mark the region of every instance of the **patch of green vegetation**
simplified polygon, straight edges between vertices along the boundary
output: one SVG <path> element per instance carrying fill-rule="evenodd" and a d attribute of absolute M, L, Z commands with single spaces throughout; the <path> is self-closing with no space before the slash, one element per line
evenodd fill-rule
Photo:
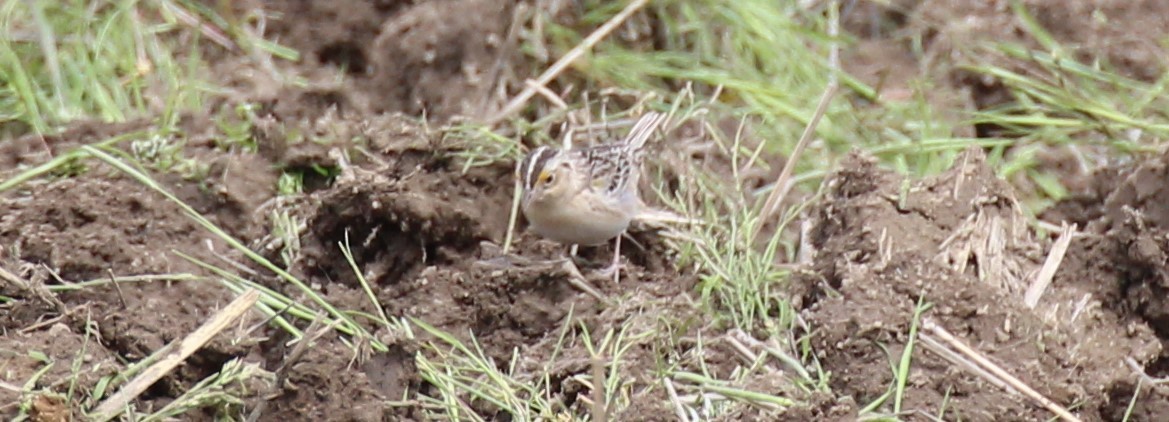
<path fill-rule="evenodd" d="M 182 0 L 112 0 L 95 2 L 34 0 L 5 2 L 0 6 L 0 96 L 0 142 L 28 134 L 53 135 L 77 119 L 117 122 L 143 119 L 154 123 L 146 129 L 129 132 L 55 156 L 0 183 L 0 191 L 8 191 L 40 176 L 71 177 L 85 174 L 96 157 L 148 185 L 162 190 L 142 169 L 176 173 L 202 181 L 210 164 L 184 154 L 186 135 L 178 127 L 180 114 L 201 109 L 207 96 L 219 89 L 202 79 L 207 73 L 199 45 L 207 35 L 219 43 L 291 58 L 297 56 L 277 44 L 252 37 L 246 29 L 234 27 L 197 2 Z M 245 380 L 265 378 L 259 367 L 231 361 L 217 373 L 200 382 L 170 404 L 149 415 L 135 414 L 133 420 L 160 420 L 198 408 L 226 409 L 241 402 L 239 385 Z M 54 364 L 42 352 L 26 351 L 46 364 L 25 384 L 20 412 L 27 417 L 32 397 L 59 394 L 69 408 L 90 408 L 152 361 L 147 359 L 116 375 L 103 377 L 91 388 L 77 384 L 80 374 L 89 369 L 80 364 L 83 350 L 72 363 L 72 376 L 42 390 L 31 389 Z M 256 151 L 251 124 L 255 109 L 249 103 L 223 110 L 214 120 L 222 137 L 217 139 L 219 147 L 247 152 Z M 117 277 L 65 285 L 46 286 L 50 292 L 76 290 L 113 283 L 208 280 L 187 274 Z M 266 289 L 263 307 L 286 327 L 292 327 L 281 315 L 314 318 L 316 313 L 301 308 L 288 310 L 291 299 Z M 241 289 L 238 279 L 219 279 L 231 288 Z M 212 232 L 227 236 L 223 230 L 215 228 Z M 86 347 L 92 333 L 87 327 Z M 199 214 L 184 204 L 192 216 Z M 206 219 L 196 219 L 213 227 Z"/>
<path fill-rule="evenodd" d="M 254 123 L 257 119 L 256 112 L 258 105 L 250 103 L 243 103 L 231 108 L 221 109 L 219 115 L 214 120 L 219 134 L 216 138 L 217 147 L 226 150 L 255 153 L 258 149 L 258 145 L 254 135 Z"/>
<path fill-rule="evenodd" d="M 223 364 L 220 371 L 204 379 L 162 408 L 134 420 L 145 422 L 157 422 L 171 420 L 176 417 L 186 415 L 193 410 L 202 409 L 209 409 L 220 418 L 231 421 L 234 416 L 242 413 L 244 402 L 240 397 L 242 391 L 246 391 L 246 383 L 255 380 L 273 381 L 274 375 L 263 369 L 256 363 L 246 363 L 237 358 Z"/>
<path fill-rule="evenodd" d="M 1169 84 L 1169 73 L 1151 82 L 1140 81 L 1120 74 L 1103 60 L 1085 61 L 1077 57 L 1071 49 L 1062 45 L 1035 19 L 1021 2 L 1012 2 L 1013 11 L 1022 27 L 1041 48 L 1035 49 L 1020 44 L 987 42 L 970 47 L 974 54 L 984 57 L 983 64 L 965 66 L 966 70 L 1002 84 L 1011 97 L 1009 102 L 973 114 L 970 123 L 994 129 L 998 138 L 1011 141 L 992 147 L 989 153 L 1002 178 L 1027 180 L 1033 187 L 1022 186 L 1022 201 L 1031 210 L 1039 210 L 1068 195 L 1060 174 L 1051 172 L 1051 165 L 1038 158 L 1040 152 L 1054 150 L 1066 152 L 1081 169 L 1090 170 L 1119 157 L 1133 157 L 1160 151 L 1169 134 L 1169 116 L 1163 111 L 1169 104 L 1166 88 Z"/>
<path fill-rule="evenodd" d="M 834 77 L 855 101 L 840 99 L 831 103 L 816 130 L 817 137 L 797 164 L 796 178 L 812 189 L 839 155 L 854 149 L 867 150 L 906 173 L 925 174 L 941 171 L 957 153 L 977 140 L 955 136 L 957 123 L 940 118 L 923 93 L 931 88 L 921 81 L 908 101 L 881 101 L 880 92 L 834 67 L 829 57 L 833 43 L 844 48 L 856 41 L 847 35 L 829 36 L 833 13 L 826 3 L 810 9 L 798 2 L 778 3 L 761 0 L 735 1 L 654 1 L 651 10 L 660 27 L 652 34 L 660 39 L 651 45 L 649 28 L 641 27 L 641 41 L 604 43 L 578 68 L 592 91 L 616 86 L 626 90 L 669 93 L 683 86 L 692 87 L 698 99 L 711 101 L 711 120 L 752 118 L 751 137 L 763 140 L 767 151 L 787 155 L 793 151 L 798 138 L 813 116 L 818 100 Z M 576 44 L 583 37 L 575 29 L 553 26 L 548 32 L 549 43 L 559 51 Z M 610 17 L 616 4 L 603 5 L 595 1 L 586 1 L 580 25 L 593 25 Z"/>
<path fill-rule="evenodd" d="M 487 357 L 480 346 L 473 342 L 469 346 L 454 336 L 419 320 L 410 321 L 436 339 L 426 343 L 429 354 L 418 354 L 417 363 L 420 377 L 434 387 L 433 393 L 421 397 L 431 410 L 431 416 L 437 419 L 454 420 L 486 420 L 472 405 L 480 402 L 489 404 L 500 412 L 518 420 L 563 420 L 561 416 L 567 416 L 566 409 L 559 408 L 546 397 L 545 391 L 552 388 L 548 374 L 530 379 L 516 377 L 516 367 L 499 368 L 492 358 Z M 509 363 L 514 366 L 520 358 L 517 353 Z"/>
<path fill-rule="evenodd" d="M 277 194 L 281 196 L 290 196 L 300 194 L 304 192 L 304 173 L 301 171 L 286 171 L 281 173 L 277 183 Z"/>
<path fill-rule="evenodd" d="M 197 160 L 184 154 L 185 142 L 170 136 L 155 132 L 147 137 L 133 140 L 128 143 L 130 155 L 136 162 L 155 170 L 167 172 L 175 172 L 193 178 L 198 174 L 206 174 L 206 163 L 201 163 Z"/>
<path fill-rule="evenodd" d="M 1013 140 L 1011 144 L 994 147 L 990 154 L 1001 162 L 998 173 L 1007 179 L 1021 174 L 1035 186 L 1024 201 L 1036 210 L 1067 196 L 1068 191 L 1061 181 L 1061 174 L 1051 174 L 1037 155 L 1055 148 L 1065 151 L 1078 166 L 1089 169 L 1117 157 L 1131 157 L 1159 152 L 1169 137 L 1169 116 L 1163 111 L 1169 104 L 1165 89 L 1169 79 L 1167 75 L 1152 83 L 1134 80 L 1104 69 L 1100 63 L 1084 64 L 1066 56 L 1058 46 L 1051 52 L 1035 51 L 1016 44 L 1001 44 L 984 47 L 983 54 L 1012 65 L 969 66 L 969 70 L 992 78 L 1002 83 L 1012 96 L 1012 102 L 976 113 L 972 122 L 995 128 L 1001 137 Z"/>
<path fill-rule="evenodd" d="M 207 87 L 202 80 L 202 65 L 197 46 L 176 44 L 173 34 L 183 28 L 175 13 L 185 13 L 180 2 L 168 1 L 116 0 L 92 2 L 77 0 L 33 0 L 5 2 L 0 10 L 0 66 L 0 79 L 7 81 L 0 90 L 0 135 L 7 138 L 27 133 L 52 134 L 71 120 L 85 118 L 114 122 L 160 114 L 173 116 L 175 111 L 195 108 L 200 105 Z M 178 56 L 176 50 L 187 53 Z"/>
<path fill-rule="evenodd" d="M 803 12 L 795 3 L 785 4 L 756 0 L 734 2 L 707 0 L 652 2 L 652 16 L 661 24 L 661 47 L 655 50 L 649 41 L 649 28 L 635 25 L 641 39 L 627 43 L 604 42 L 578 68 L 595 91 L 616 86 L 629 91 L 653 91 L 670 93 L 687 84 L 694 84 L 697 97 L 717 101 L 716 116 L 758 116 L 757 137 L 770 140 L 769 147 L 781 152 L 790 152 L 796 138 L 810 120 L 816 101 L 829 81 L 827 57 L 828 39 L 823 35 L 826 19 Z M 820 132 L 827 139 L 826 147 L 840 146 L 847 141 L 846 132 L 837 128 L 836 119 L 849 113 L 848 105 L 840 101 L 830 109 Z M 579 22 L 582 26 L 591 27 L 609 18 L 618 4 L 586 0 Z M 561 50 L 578 43 L 582 37 L 577 31 L 553 25 L 548 32 L 549 43 Z M 718 99 L 709 97 L 717 91 Z"/>
<path fill-rule="evenodd" d="M 442 142 L 455 148 L 454 156 L 460 159 L 463 164 L 464 171 L 472 167 L 486 165 L 502 161 L 516 161 L 522 158 L 522 152 L 516 139 L 503 135 L 481 125 L 473 124 L 463 124 L 445 128 L 442 133 Z M 530 132 L 538 134 L 543 132 L 536 130 L 535 124 L 520 129 L 522 133 Z"/>

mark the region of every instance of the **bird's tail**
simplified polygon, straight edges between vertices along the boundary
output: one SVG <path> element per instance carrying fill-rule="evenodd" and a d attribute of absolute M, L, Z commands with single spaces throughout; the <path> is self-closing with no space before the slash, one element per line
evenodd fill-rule
<path fill-rule="evenodd" d="M 666 114 L 650 111 L 643 115 L 635 124 L 625 139 L 624 144 L 631 149 L 636 151 L 641 149 L 656 129 L 664 123 L 668 117 Z"/>
<path fill-rule="evenodd" d="M 704 224 L 702 220 L 686 217 L 668 210 L 654 208 L 647 206 L 642 206 L 633 219 L 644 223 L 659 224 Z"/>

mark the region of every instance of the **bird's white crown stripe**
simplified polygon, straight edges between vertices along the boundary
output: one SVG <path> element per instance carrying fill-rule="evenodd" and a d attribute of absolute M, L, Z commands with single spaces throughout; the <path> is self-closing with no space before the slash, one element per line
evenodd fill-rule
<path fill-rule="evenodd" d="M 530 188 L 533 186 L 533 174 L 537 165 L 545 161 L 542 158 L 544 154 L 551 152 L 549 148 L 545 146 L 541 146 L 534 151 L 530 156 L 527 170 L 524 174 L 524 179 L 525 187 Z"/>

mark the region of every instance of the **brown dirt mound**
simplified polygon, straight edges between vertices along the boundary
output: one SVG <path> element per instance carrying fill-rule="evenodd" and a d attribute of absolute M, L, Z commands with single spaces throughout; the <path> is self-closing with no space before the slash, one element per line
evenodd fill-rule
<path fill-rule="evenodd" d="M 1138 163 L 1102 169 L 1095 174 L 1091 188 L 1059 203 L 1041 217 L 1049 221 L 1066 221 L 1083 227 L 1084 235 L 1072 243 L 1057 278 L 1057 283 L 1061 281 L 1077 288 L 1099 300 L 1100 306 L 1131 326 L 1150 327 L 1164 346 L 1169 339 L 1169 281 L 1165 270 L 1169 257 L 1169 184 L 1169 155 L 1163 154 Z M 1149 398 L 1139 401 L 1134 411 L 1136 420 L 1159 420 L 1169 414 L 1169 389 L 1157 383 L 1150 391 L 1142 391 Z M 1140 372 L 1142 376 L 1161 378 L 1169 376 L 1169 352 L 1163 348 L 1153 361 L 1138 360 L 1131 361 L 1129 371 Z M 1118 398 L 1134 394 L 1136 382 L 1131 381 L 1110 387 L 1110 393 Z M 1112 409 L 1112 415 L 1122 414 L 1124 407 Z M 1144 378 L 1144 388 L 1149 389 L 1152 379 Z"/>
<path fill-rule="evenodd" d="M 1144 365 L 1155 358 L 1162 348 L 1150 326 L 1113 310 L 1111 298 L 1088 294 L 1094 292 L 1068 280 L 1066 267 L 1033 310 L 1023 305 L 1022 294 L 1044 258 L 1043 241 L 1035 238 L 1019 210 L 1010 188 L 989 170 L 980 151 L 969 151 L 946 173 L 910 184 L 902 196 L 902 178 L 877 168 L 872 161 L 853 155 L 830 181 L 828 195 L 819 209 L 813 243 L 817 250 L 813 277 L 804 277 L 809 290 L 803 297 L 803 312 L 811 326 L 814 348 L 831 377 L 833 390 L 852 397 L 863 406 L 889 391 L 895 366 L 905 346 L 917 301 L 933 305 L 925 315 L 1043 394 L 1064 406 L 1077 405 L 1076 411 L 1087 420 L 1115 420 L 1117 409 L 1123 410 L 1131 396 L 1118 397 L 1138 376 L 1124 364 L 1127 358 Z M 914 352 L 903 409 L 936 414 L 947 399 L 946 419 L 999 420 L 1004 417 L 1043 421 L 1049 412 L 974 375 L 928 351 L 919 343 Z"/>
<path fill-rule="evenodd" d="M 11 330 L 0 336 L 0 360 L 3 364 L 4 376 L 1 380 L 28 380 L 39 371 L 49 366 L 43 377 L 60 392 L 66 391 L 71 383 L 76 383 L 80 395 L 86 395 L 101 377 L 113 375 L 123 369 L 122 363 L 99 343 L 97 333 L 75 331 L 65 324 L 55 323 L 41 329 L 24 331 Z M 32 404 L 34 420 L 71 420 L 79 415 L 72 414 L 72 407 L 65 404 L 62 396 L 44 395 Z M 21 401 L 19 393 L 0 387 L 0 414 L 13 415 Z M 98 368 L 93 370 L 72 371 L 74 365 L 86 368 Z"/>
<path fill-rule="evenodd" d="M 309 87 L 288 88 L 249 60 L 212 54 L 214 75 L 237 89 L 231 101 L 261 104 L 253 123 L 259 154 L 221 149 L 210 117 L 193 115 L 183 121 L 187 154 L 209 164 L 206 178 L 194 182 L 172 175 L 156 174 L 165 187 L 275 262 L 268 211 L 282 208 L 306 220 L 302 253 L 290 267 L 341 309 L 375 312 L 338 248 L 347 235 L 358 265 L 388 314 L 414 316 L 465 339 L 472 331 L 498 367 L 506 367 L 518 350 L 517 377 L 548 375 L 554 400 L 567 410 L 587 415 L 588 387 L 578 378 L 591 372 L 591 360 L 580 334 L 628 333 L 622 372 L 635 374 L 618 397 L 627 407 L 614 420 L 671 420 L 667 396 L 654 385 L 664 355 L 676 369 L 727 376 L 747 362 L 721 338 L 711 338 L 707 313 L 687 298 L 696 277 L 675 271 L 663 245 L 652 233 L 633 233 L 646 250 L 626 249 L 631 266 L 623 284 L 594 283 L 617 302 L 608 306 L 560 282 L 566 275 L 558 266 L 496 266 L 498 254 L 482 242 L 502 242 L 511 196 L 507 164 L 463 169 L 446 154 L 450 148 L 411 119 L 379 112 L 399 111 L 438 119 L 490 111 L 499 72 L 509 72 L 502 44 L 515 3 L 478 0 L 401 1 L 353 0 L 337 2 L 266 2 L 269 34 L 306 54 L 291 70 L 310 80 Z M 1166 158 L 1103 173 L 1091 182 L 1092 191 L 1052 212 L 1084 227 L 1037 310 L 1022 306 L 1020 293 L 1044 258 L 1048 243 L 1023 224 L 1011 192 L 973 153 L 944 175 L 911 184 L 903 201 L 901 179 L 855 157 L 838 173 L 817 217 L 815 266 L 795 284 L 816 352 L 841 400 L 827 394 L 807 396 L 813 406 L 772 413 L 748 407 L 731 411 L 723 419 L 844 420 L 889 389 L 893 363 L 904 346 L 918 298 L 934 305 L 927 315 L 1053 400 L 1077 407 L 1086 420 L 1120 420 L 1141 376 L 1165 377 L 1169 361 L 1161 346 L 1169 332 L 1167 259 Z M 161 196 L 97 164 L 80 177 L 37 181 L 0 197 L 0 265 L 19 275 L 20 283 L 0 282 L 0 332 L 0 382 L 18 386 L 46 365 L 35 350 L 54 363 L 36 387 L 94 389 L 99 380 L 191 331 L 233 295 L 217 283 L 164 279 L 49 294 L 43 286 L 136 275 L 206 272 L 173 252 L 234 269 L 265 285 L 306 300 L 266 270 L 224 262 L 245 262 Z M 264 419 L 419 420 L 427 416 L 422 406 L 387 405 L 417 392 L 434 393 L 414 365 L 420 343 L 389 339 L 389 354 L 354 354 L 335 336 L 326 335 L 287 368 L 283 385 L 248 390 L 246 408 L 271 397 Z M 873 32 L 845 62 L 872 85 L 884 80 L 886 91 L 908 88 L 895 78 L 943 62 L 968 38 L 1020 38 L 1019 23 L 1004 5 L 972 6 L 967 2 L 910 0 L 892 9 L 874 9 L 896 25 Z M 1142 31 L 1160 31 L 1164 7 L 1158 2 L 1095 1 L 1078 5 L 1036 0 L 1023 2 L 1051 31 L 1088 57 L 1105 57 L 1133 76 L 1152 79 L 1165 67 Z M 946 399 L 948 418 L 1043 420 L 1049 414 L 917 347 L 904 408 L 932 413 Z M 273 371 L 288 363 L 287 335 L 275 328 L 224 332 L 138 400 L 139 410 L 159 409 L 235 357 Z M 60 135 L 0 145 L 0 170 L 32 165 L 79 145 L 145 126 L 140 122 L 117 125 L 82 123 Z M 980 108 L 1002 99 L 1002 90 L 945 70 L 931 74 L 954 86 L 953 104 Z M 0 416 L 14 415 L 16 400 L 28 400 L 39 417 L 50 419 L 91 405 L 49 395 L 28 399 L 0 387 Z M 1169 413 L 1169 394 L 1144 381 L 1133 419 L 1162 421 Z M 790 396 L 802 394 L 770 372 L 754 373 L 735 387 Z M 306 196 L 275 200 L 278 170 L 305 170 Z M 536 260 L 560 257 L 563 248 L 522 233 L 516 253 Z M 681 151 L 676 159 L 720 175 L 729 172 L 725 159 L 710 151 Z M 353 165 L 335 180 L 307 170 L 340 166 L 330 151 L 349 141 L 363 150 L 345 150 Z M 898 28 L 925 35 L 927 57 L 917 57 Z M 610 247 L 583 249 L 586 264 L 604 265 Z M 779 167 L 735 182 L 756 186 L 774 179 Z M 1149 25 L 1101 25 L 1101 18 Z M 235 2 L 237 11 L 259 6 L 253 2 Z M 213 414 L 193 414 L 188 419 L 211 421 Z M 504 418 L 478 402 L 484 415 Z M 254 313 L 242 327 L 260 324 Z"/>
<path fill-rule="evenodd" d="M 508 63 L 500 58 L 515 2 L 483 0 L 395 1 L 367 0 L 348 0 L 333 2 L 263 2 L 267 14 L 278 17 L 270 22 L 271 36 L 306 54 L 299 72 L 322 85 L 340 88 L 327 101 L 347 104 L 367 113 L 403 112 L 442 121 L 453 116 L 485 114 L 497 78 Z M 262 80 L 245 80 L 238 83 L 250 87 L 249 91 L 280 98 L 286 94 Z M 256 6 L 236 5 L 237 10 Z M 225 75 L 238 74 L 225 68 Z M 337 80 L 345 80 L 338 87 Z"/>
<path fill-rule="evenodd" d="M 499 253 L 483 245 L 503 242 L 511 201 L 511 166 L 504 164 L 464 169 L 441 143 L 413 120 L 393 115 L 364 119 L 328 114 L 310 123 L 281 121 L 276 114 L 261 114 L 256 120 L 262 154 L 244 154 L 215 148 L 213 140 L 188 140 L 186 152 L 210 164 L 212 177 L 197 184 L 168 174 L 155 175 L 167 189 L 273 259 L 277 251 L 260 247 L 270 242 L 267 212 L 282 207 L 306 220 L 301 253 L 291 269 L 339 308 L 376 313 L 338 247 L 348 237 L 356 261 L 388 315 L 416 317 L 466 340 L 471 332 L 498 365 L 505 365 L 516 348 L 525 350 L 523 365 L 540 368 L 555 353 L 588 362 L 584 349 L 559 350 L 556 342 L 566 325 L 603 332 L 622 329 L 648 302 L 671 302 L 693 286 L 694 278 L 676 273 L 663 256 L 627 248 L 630 265 L 621 285 L 596 280 L 600 290 L 611 297 L 627 296 L 626 306 L 614 311 L 561 281 L 568 275 L 557 265 L 493 265 Z M 90 333 L 94 359 L 110 356 L 133 363 L 192 331 L 232 295 L 224 287 L 211 281 L 179 281 L 180 275 L 148 282 L 86 288 L 55 295 L 45 293 L 43 286 L 127 276 L 186 273 L 202 276 L 213 275 L 177 255 L 177 251 L 213 265 L 246 261 L 184 215 L 181 208 L 140 184 L 98 164 L 83 176 L 34 183 L 0 201 L 0 234 L 5 268 L 16 268 L 24 286 L 5 285 L 0 294 L 14 298 L 0 318 L 14 351 L 44 349 L 34 341 L 51 333 Z M 422 417 L 418 406 L 390 407 L 384 403 L 428 388 L 413 366 L 418 343 L 391 341 L 391 354 L 355 355 L 335 338 L 327 336 L 287 369 L 287 386 L 251 390 L 249 408 L 263 397 L 274 398 L 264 414 L 364 420 Z M 140 409 L 160 408 L 235 357 L 275 371 L 287 361 L 287 335 L 274 328 L 255 333 L 222 333 L 139 400 Z M 341 139 L 361 138 L 353 165 L 303 197 L 273 201 L 276 168 L 336 167 L 340 143 L 281 143 L 294 128 L 345 134 Z M 560 258 L 565 248 L 521 232 L 516 253 L 535 260 Z M 564 406 L 585 406 L 575 399 L 583 387 L 571 379 L 590 367 L 566 364 L 552 372 L 562 384 Z M 256 266 L 227 264 L 243 271 L 253 280 L 309 303 L 297 290 Z M 0 364 L 18 369 L 7 382 L 25 381 L 38 367 L 25 356 L 12 354 Z M 610 247 L 582 248 L 583 270 L 606 264 Z M 83 372 L 77 387 L 90 390 L 117 365 Z M 625 361 L 636 368 L 649 368 L 656 357 L 647 347 Z M 634 232 L 635 238 L 651 252 L 665 249 L 651 232 Z M 39 387 L 59 385 L 70 373 L 54 371 L 42 378 Z M 38 324 L 39 320 L 59 317 L 60 325 Z M 665 397 L 645 397 L 645 401 L 659 404 Z M 57 360 L 57 348 L 44 351 Z M 66 403 L 75 412 L 83 403 Z"/>
<path fill-rule="evenodd" d="M 61 321 L 50 328 L 70 335 L 89 334 L 87 353 L 137 361 L 190 332 L 203 322 L 212 306 L 231 298 L 224 289 L 190 281 L 174 282 L 166 274 L 197 272 L 197 266 L 172 253 L 177 250 L 209 263 L 215 259 L 204 244 L 211 237 L 183 216 L 179 208 L 136 182 L 125 178 L 92 176 L 41 183 L 24 194 L 4 198 L 0 205 L 5 218 L 0 219 L 0 242 L 5 248 L 2 258 L 5 268 L 20 268 L 21 283 L 4 285 L 3 295 L 27 299 L 13 303 L 3 320 L 13 345 L 27 344 L 17 333 L 27 332 L 35 337 L 48 328 L 40 320 Z M 242 355 L 244 347 L 223 340 L 210 344 L 190 360 L 191 365 L 176 371 L 176 379 L 199 380 L 214 372 L 231 357 Z M 141 275 L 164 275 L 155 282 L 132 283 L 123 288 L 104 286 L 64 292 L 49 299 L 42 286 Z M 109 366 L 82 366 L 77 388 L 93 389 L 97 374 L 109 375 Z M 154 386 L 144 403 L 160 395 L 175 397 L 185 388 L 167 380 Z M 39 385 L 52 385 L 65 378 L 45 377 Z M 62 360 L 55 365 L 70 366 Z"/>

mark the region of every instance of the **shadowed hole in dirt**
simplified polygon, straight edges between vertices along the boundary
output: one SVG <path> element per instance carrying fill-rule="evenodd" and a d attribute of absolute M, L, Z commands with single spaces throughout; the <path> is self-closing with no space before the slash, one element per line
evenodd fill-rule
<path fill-rule="evenodd" d="M 514 347 L 537 340 L 554 330 L 569 308 L 567 300 L 587 310 L 589 301 L 581 301 L 578 292 L 561 281 L 567 274 L 548 266 L 494 269 L 476 264 L 481 258 L 480 242 L 499 242 L 503 237 L 511 201 L 511 186 L 498 181 L 511 179 L 511 166 L 474 167 L 465 172 L 448 158 L 443 158 L 425 138 L 380 135 L 371 139 L 371 146 L 382 153 L 366 163 L 373 167 L 344 169 L 333 185 L 310 195 L 314 205 L 299 267 L 325 291 L 335 295 L 359 285 L 339 246 L 347 236 L 357 265 L 373 287 L 378 300 L 389 315 L 418 317 L 460 337 L 473 331 L 491 357 L 505 359 Z M 414 133 L 415 129 L 403 127 L 387 133 Z"/>
<path fill-rule="evenodd" d="M 913 8 L 904 1 L 886 3 L 864 2 L 846 2 L 840 13 L 842 26 L 845 31 L 866 38 L 881 38 L 894 36 L 894 32 L 902 28 L 908 23 L 909 17 L 908 12 Z"/>
<path fill-rule="evenodd" d="M 298 111 L 289 115 L 281 116 L 285 119 L 289 119 L 302 116 L 309 117 L 314 114 L 319 115 L 330 109 L 336 109 L 339 113 L 343 113 L 352 107 L 350 98 L 346 93 L 331 89 L 321 89 L 317 90 L 304 91 L 299 94 L 295 101 L 286 102 L 286 107 Z M 274 113 L 279 113 L 283 110 L 278 106 L 274 108 Z"/>
<path fill-rule="evenodd" d="M 319 209 L 309 224 L 324 256 L 309 259 L 317 264 L 307 267 L 318 270 L 327 279 L 356 287 L 357 282 L 338 245 L 345 244 L 350 246 L 358 266 L 387 276 L 377 280 L 382 285 L 394 284 L 402 279 L 411 277 L 426 266 L 448 264 L 477 247 L 479 242 L 488 239 L 469 210 L 455 208 L 455 204 L 408 189 L 409 178 L 397 181 L 381 180 L 371 177 L 349 189 L 345 186 L 335 187 L 321 195 Z"/>
<path fill-rule="evenodd" d="M 318 52 L 318 57 L 321 62 L 338 66 L 345 69 L 348 74 L 364 74 L 367 66 L 367 61 L 364 54 L 364 50 L 357 45 L 351 42 L 339 42 L 322 47 Z"/>
<path fill-rule="evenodd" d="M 1169 376 L 1169 356 L 1163 355 L 1151 362 L 1146 368 L 1146 373 L 1150 376 L 1157 378 L 1164 378 Z"/>

